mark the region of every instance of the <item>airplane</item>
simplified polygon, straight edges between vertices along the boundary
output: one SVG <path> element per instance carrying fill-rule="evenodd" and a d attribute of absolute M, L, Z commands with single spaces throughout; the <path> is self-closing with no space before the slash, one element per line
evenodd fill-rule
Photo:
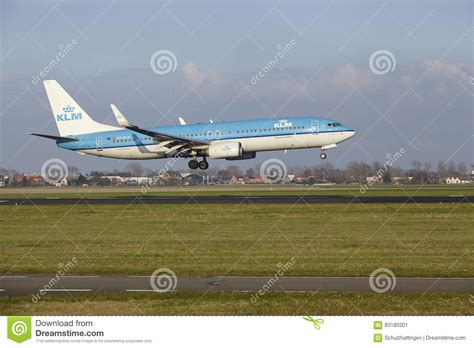
<path fill-rule="evenodd" d="M 188 124 L 180 117 L 180 125 L 175 125 L 145 128 L 130 123 L 114 104 L 110 105 L 119 127 L 95 122 L 62 87 L 56 80 L 44 80 L 44 85 L 60 136 L 34 133 L 30 134 L 37 136 L 55 140 L 58 147 L 74 151 L 78 153 L 112 158 L 138 160 L 177 157 L 190 158 L 188 165 L 190 169 L 206 170 L 209 166 L 207 159 L 246 160 L 256 158 L 256 152 L 313 148 L 321 148 L 320 159 L 327 158 L 325 151 L 336 147 L 340 143 L 354 136 L 355 131 L 332 119 L 317 117 L 288 117 L 231 121 L 211 121 L 207 123 Z"/>

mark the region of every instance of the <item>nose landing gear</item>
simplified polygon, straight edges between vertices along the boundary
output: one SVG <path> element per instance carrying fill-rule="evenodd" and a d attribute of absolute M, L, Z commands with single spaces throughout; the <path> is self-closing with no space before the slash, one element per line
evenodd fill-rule
<path fill-rule="evenodd" d="M 324 160 L 325 158 L 326 160 L 327 156 L 324 152 L 321 152 L 320 157 L 320 158 Z"/>

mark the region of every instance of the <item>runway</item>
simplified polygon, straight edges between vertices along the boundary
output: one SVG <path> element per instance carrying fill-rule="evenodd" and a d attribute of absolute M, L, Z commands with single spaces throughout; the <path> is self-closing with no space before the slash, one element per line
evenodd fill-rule
<path fill-rule="evenodd" d="M 173 291 L 228 291 L 256 293 L 260 290 L 269 291 L 309 292 L 326 291 L 374 291 L 371 287 L 369 278 L 365 277 L 281 277 L 277 279 L 272 277 L 236 276 L 213 277 L 181 276 L 166 279 L 161 277 L 151 278 L 147 276 L 64 276 L 57 279 L 55 275 L 5 276 L 0 278 L 0 296 L 10 296 L 35 295 L 39 296 L 55 294 L 92 293 L 125 293 L 152 292 L 156 291 L 150 283 L 162 284 L 158 287 L 162 289 L 167 287 Z M 474 291 L 474 278 L 398 278 L 394 279 L 385 278 L 391 285 L 389 290 L 398 292 L 407 291 Z M 379 288 L 385 288 L 386 284 L 382 282 Z M 171 286 L 167 281 L 171 281 Z"/>
<path fill-rule="evenodd" d="M 81 204 L 187 204 L 333 204 L 366 203 L 366 204 L 377 203 L 474 203 L 474 196 L 439 196 L 417 197 L 373 197 L 331 196 L 223 196 L 125 196 L 123 197 L 99 198 L 58 198 L 52 197 L 48 198 L 0 199 L 0 205 L 33 205 L 68 204 L 72 205 Z"/>

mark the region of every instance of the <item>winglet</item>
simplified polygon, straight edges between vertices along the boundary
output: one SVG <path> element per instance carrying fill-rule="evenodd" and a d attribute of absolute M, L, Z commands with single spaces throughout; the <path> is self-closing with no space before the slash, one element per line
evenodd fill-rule
<path fill-rule="evenodd" d="M 178 118 L 180 125 L 186 125 L 187 124 L 183 118 L 182 117 L 178 117 Z"/>
<path fill-rule="evenodd" d="M 124 128 L 130 127 L 134 127 L 128 121 L 122 114 L 114 104 L 112 104 L 110 105 L 118 123 L 121 127 L 126 127 Z"/>

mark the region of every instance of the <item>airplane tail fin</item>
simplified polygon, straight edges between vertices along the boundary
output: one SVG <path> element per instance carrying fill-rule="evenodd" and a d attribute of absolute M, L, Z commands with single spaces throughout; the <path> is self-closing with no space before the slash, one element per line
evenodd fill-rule
<path fill-rule="evenodd" d="M 64 136 L 112 130 L 118 129 L 115 127 L 99 123 L 93 120 L 81 107 L 60 85 L 56 80 L 46 80 L 43 81 L 50 104 L 60 135 Z"/>

